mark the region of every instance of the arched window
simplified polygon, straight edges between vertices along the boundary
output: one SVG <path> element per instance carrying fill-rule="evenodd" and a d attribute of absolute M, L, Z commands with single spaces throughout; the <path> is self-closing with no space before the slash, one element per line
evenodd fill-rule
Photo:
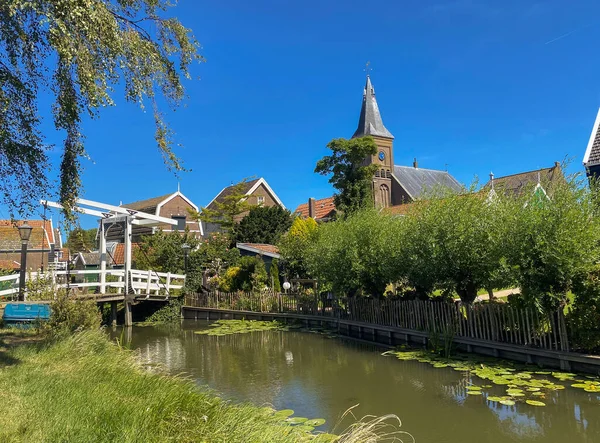
<path fill-rule="evenodd" d="M 380 172 L 378 169 L 375 173 L 376 178 L 377 177 L 380 177 Z"/>
<path fill-rule="evenodd" d="M 384 184 L 383 183 L 380 187 L 380 200 L 382 204 L 382 207 L 388 207 L 390 204 L 390 195 L 388 186 Z"/>
<path fill-rule="evenodd" d="M 385 170 L 383 169 L 381 169 L 381 177 L 385 177 L 384 178 L 386 177 L 385 172 Z"/>

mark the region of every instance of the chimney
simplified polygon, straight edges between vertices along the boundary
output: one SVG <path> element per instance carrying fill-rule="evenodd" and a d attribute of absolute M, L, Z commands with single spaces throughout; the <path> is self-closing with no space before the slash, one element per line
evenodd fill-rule
<path fill-rule="evenodd" d="M 493 190 L 494 188 L 494 176 L 493 172 L 490 172 L 489 176 L 490 178 L 491 189 Z"/>
<path fill-rule="evenodd" d="M 413 165 L 413 166 L 415 169 L 418 168 L 418 163 L 416 158 L 414 158 Z"/>
<path fill-rule="evenodd" d="M 554 163 L 554 167 L 557 168 L 561 167 L 560 166 L 560 162 L 556 161 Z"/>
<path fill-rule="evenodd" d="M 316 202 L 314 198 L 309 198 L 308 203 L 308 216 L 314 219 L 316 216 Z"/>

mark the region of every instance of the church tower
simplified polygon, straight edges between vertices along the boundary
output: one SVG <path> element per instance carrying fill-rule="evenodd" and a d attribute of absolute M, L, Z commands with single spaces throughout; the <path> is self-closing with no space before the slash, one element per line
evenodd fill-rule
<path fill-rule="evenodd" d="M 371 136 L 374 140 L 378 147 L 377 153 L 364 160 L 366 165 L 375 164 L 378 168 L 373 178 L 373 193 L 376 207 L 380 208 L 390 206 L 392 202 L 391 194 L 392 192 L 392 175 L 394 166 L 393 155 L 393 135 L 387 130 L 383 124 L 376 99 L 374 90 L 369 75 L 367 75 L 358 127 L 352 138 Z"/>

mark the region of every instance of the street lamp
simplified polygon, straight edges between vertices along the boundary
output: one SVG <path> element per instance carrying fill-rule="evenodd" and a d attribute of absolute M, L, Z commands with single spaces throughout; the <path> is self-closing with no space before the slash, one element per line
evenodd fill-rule
<path fill-rule="evenodd" d="M 188 261 L 189 251 L 191 250 L 191 246 L 189 244 L 185 243 L 180 247 L 183 249 L 184 253 L 184 267 L 185 273 L 187 276 L 188 266 Z"/>
<path fill-rule="evenodd" d="M 26 221 L 24 224 L 18 227 L 20 237 L 22 246 L 21 247 L 21 264 L 20 273 L 19 292 L 18 301 L 25 301 L 25 281 L 27 250 L 28 243 L 31 235 L 32 227 Z"/>

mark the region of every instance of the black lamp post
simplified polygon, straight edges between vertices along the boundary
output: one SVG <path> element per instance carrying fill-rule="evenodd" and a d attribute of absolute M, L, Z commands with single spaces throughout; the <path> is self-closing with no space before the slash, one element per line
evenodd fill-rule
<path fill-rule="evenodd" d="M 28 242 L 31 235 L 32 227 L 25 222 L 24 224 L 18 227 L 20 237 L 22 246 L 21 247 L 21 264 L 20 273 L 19 292 L 18 301 L 25 301 L 25 291 L 26 263 Z"/>
<path fill-rule="evenodd" d="M 189 244 L 185 243 L 180 247 L 183 249 L 184 253 L 184 267 L 185 273 L 187 276 L 188 266 L 188 261 L 189 251 L 191 250 L 191 246 Z"/>

